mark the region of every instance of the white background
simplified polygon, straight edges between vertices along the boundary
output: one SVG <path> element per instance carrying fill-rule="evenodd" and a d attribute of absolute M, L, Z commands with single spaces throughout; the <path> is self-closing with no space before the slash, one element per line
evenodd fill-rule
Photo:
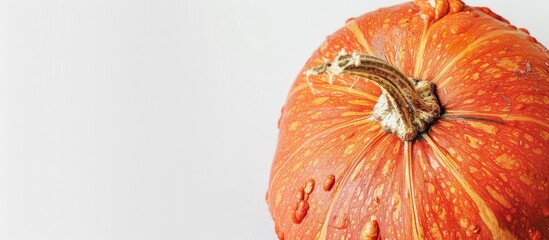
<path fill-rule="evenodd" d="M 0 239 L 133 239 L 275 239 L 273 225 L 264 200 L 271 163 L 277 140 L 276 123 L 290 85 L 306 60 L 327 35 L 341 27 L 347 18 L 400 2 L 384 0 L 299 1 L 293 0 L 264 1 L 250 0 L 154 0 L 13 0 L 0 2 Z M 549 43 L 546 15 L 547 2 L 538 0 L 506 1 L 479 1 L 469 1 L 469 5 L 487 5 L 519 27 L 526 27 L 542 43 Z"/>

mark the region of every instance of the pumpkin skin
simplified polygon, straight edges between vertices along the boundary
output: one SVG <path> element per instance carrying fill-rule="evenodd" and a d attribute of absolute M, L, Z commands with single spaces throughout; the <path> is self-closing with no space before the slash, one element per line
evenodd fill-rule
<path fill-rule="evenodd" d="M 549 239 L 549 79 L 549 52 L 523 29 L 518 29 L 489 9 L 457 5 L 460 1 L 437 1 L 435 8 L 425 5 L 425 1 L 416 1 L 378 10 L 348 21 L 344 27 L 330 36 L 310 58 L 292 86 L 279 120 L 279 141 L 272 167 L 269 188 L 266 198 L 279 239 Z M 378 86 L 364 78 L 348 75 L 335 75 L 331 85 L 327 74 L 307 76 L 306 71 L 336 57 L 342 49 L 383 59 L 406 75 L 434 83 L 443 112 L 439 118 L 413 140 L 405 141 L 382 130 L 379 123 L 371 117 L 372 110 L 382 92 Z"/>

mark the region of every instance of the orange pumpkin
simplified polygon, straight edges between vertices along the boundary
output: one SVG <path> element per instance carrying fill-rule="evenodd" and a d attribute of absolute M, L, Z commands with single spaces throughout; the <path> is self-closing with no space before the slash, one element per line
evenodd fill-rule
<path fill-rule="evenodd" d="M 549 239 L 549 52 L 524 29 L 519 29 L 488 9 L 467 6 L 459 0 L 437 0 L 434 7 L 426 0 L 416 1 L 378 10 L 348 21 L 344 27 L 329 37 L 311 57 L 291 88 L 279 122 L 279 141 L 271 172 L 269 189 L 266 197 L 279 239 Z"/>

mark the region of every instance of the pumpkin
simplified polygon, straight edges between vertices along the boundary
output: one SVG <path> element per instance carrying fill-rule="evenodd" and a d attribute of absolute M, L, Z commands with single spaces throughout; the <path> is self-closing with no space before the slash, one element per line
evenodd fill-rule
<path fill-rule="evenodd" d="M 291 88 L 279 120 L 279 140 L 272 166 L 268 192 L 266 198 L 278 239 L 549 239 L 549 51 L 525 30 L 514 26 L 487 8 L 468 6 L 460 0 L 436 0 L 432 6 L 428 0 L 415 1 L 381 9 L 347 21 L 345 26 L 327 38 L 307 62 Z"/>

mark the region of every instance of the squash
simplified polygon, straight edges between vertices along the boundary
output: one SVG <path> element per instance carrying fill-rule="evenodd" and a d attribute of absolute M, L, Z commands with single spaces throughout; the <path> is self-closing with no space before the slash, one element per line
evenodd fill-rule
<path fill-rule="evenodd" d="M 525 30 L 514 26 L 487 8 L 471 7 L 458 0 L 436 0 L 433 7 L 427 0 L 415 1 L 378 10 L 348 21 L 345 26 L 327 38 L 307 62 L 290 90 L 279 121 L 279 140 L 272 167 L 268 192 L 266 198 L 278 239 L 549 239 L 549 51 Z"/>

